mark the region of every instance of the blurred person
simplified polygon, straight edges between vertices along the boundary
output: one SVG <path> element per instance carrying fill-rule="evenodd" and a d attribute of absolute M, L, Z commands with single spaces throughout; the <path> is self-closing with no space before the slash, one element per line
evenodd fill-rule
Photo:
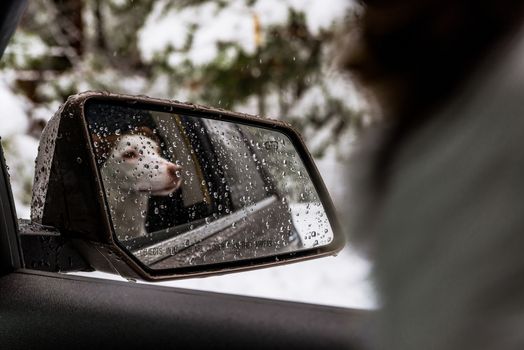
<path fill-rule="evenodd" d="M 352 240 L 362 246 L 374 261 L 374 274 L 381 306 L 377 314 L 378 349 L 524 349 L 524 2 L 513 0 L 484 1 L 450 0 L 387 1 L 366 0 L 357 30 L 348 33 L 342 66 L 358 77 L 377 103 L 383 125 L 366 135 L 351 167 L 354 192 L 347 211 L 351 213 Z"/>

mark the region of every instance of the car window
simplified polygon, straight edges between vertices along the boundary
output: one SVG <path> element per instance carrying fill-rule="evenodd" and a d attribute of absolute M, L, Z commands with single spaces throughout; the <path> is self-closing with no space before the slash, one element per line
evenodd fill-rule
<path fill-rule="evenodd" d="M 346 207 L 347 180 L 343 175 L 349 155 L 361 130 L 371 122 L 366 103 L 348 77 L 344 76 L 336 67 L 338 31 L 358 18 L 359 8 L 353 1 L 331 0 L 328 7 L 324 0 L 240 0 L 222 1 L 200 0 L 169 1 L 165 0 L 97 0 L 55 1 L 35 0 L 30 2 L 18 30 L 12 39 L 0 64 L 0 99 L 3 111 L 0 128 L 19 217 L 29 218 L 35 159 L 40 135 L 48 120 L 69 95 L 88 90 L 147 95 L 204 104 L 284 120 L 300 131 L 325 181 L 336 207 Z M 248 188 L 254 182 L 266 183 L 270 191 L 255 190 L 244 196 L 233 196 L 227 209 L 233 211 L 247 202 L 256 203 L 276 192 L 292 194 L 302 175 L 299 170 L 278 174 L 264 174 L 257 169 L 257 162 L 283 162 L 287 159 L 272 156 L 270 150 L 276 144 L 256 145 L 249 142 L 256 131 L 231 126 L 225 130 L 214 130 L 209 122 L 178 115 L 178 126 L 165 135 L 167 147 L 165 157 L 182 160 L 194 157 L 183 169 L 200 186 L 186 186 L 183 198 L 155 198 L 149 204 L 148 230 L 155 231 L 167 226 L 197 225 L 211 215 L 214 195 L 225 195 L 226 186 Z M 332 305 L 359 307 L 372 307 L 377 305 L 369 278 L 369 262 L 356 253 L 351 243 L 337 256 L 281 267 L 207 278 L 163 283 L 169 285 Z M 197 132 L 199 128 L 208 128 L 207 135 L 221 146 L 213 150 Z M 164 215 L 176 203 L 181 204 L 176 222 Z M 286 178 L 282 187 L 272 188 L 268 177 Z M 202 152 L 191 154 L 189 145 L 197 142 Z M 151 116 L 157 126 L 162 126 L 162 114 Z M 212 167 L 213 177 L 205 178 L 204 167 Z M 225 185 L 221 183 L 225 173 L 233 180 Z M 302 215 L 308 215 L 308 208 L 299 208 Z M 306 190 L 296 196 L 309 196 Z"/>
<path fill-rule="evenodd" d="M 221 124 L 219 127 L 208 120 L 203 120 L 203 123 L 209 131 L 209 135 L 213 140 L 216 146 L 214 150 L 224 172 L 225 177 L 223 181 L 229 181 L 228 186 L 232 188 L 232 202 L 235 208 L 241 208 L 248 204 L 258 202 L 271 195 L 271 192 L 264 189 L 270 187 L 269 179 L 264 179 L 259 166 L 256 152 L 250 144 L 250 139 L 246 135 L 248 128 L 242 128 L 234 124 Z M 265 184 L 265 186 L 257 186 L 257 184 Z"/>

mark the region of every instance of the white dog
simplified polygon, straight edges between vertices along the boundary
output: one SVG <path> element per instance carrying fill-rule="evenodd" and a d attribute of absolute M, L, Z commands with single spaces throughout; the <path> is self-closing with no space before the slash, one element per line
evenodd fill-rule
<path fill-rule="evenodd" d="M 113 224 L 116 233 L 119 239 L 123 240 L 146 235 L 145 223 L 147 214 L 149 197 L 153 195 L 166 196 L 174 192 L 180 187 L 182 180 L 180 175 L 181 167 L 167 160 L 161 156 L 161 151 L 158 139 L 149 128 L 143 127 L 132 134 L 112 135 L 102 138 L 93 134 L 93 139 L 98 159 L 106 159 L 100 169 Z"/>

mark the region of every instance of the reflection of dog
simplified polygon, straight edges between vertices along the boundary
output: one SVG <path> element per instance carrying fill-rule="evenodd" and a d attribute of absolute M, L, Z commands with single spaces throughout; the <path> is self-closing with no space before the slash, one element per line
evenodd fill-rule
<path fill-rule="evenodd" d="M 101 171 L 103 181 L 115 231 L 120 239 L 127 239 L 141 236 L 146 234 L 145 223 L 150 195 L 167 196 L 179 188 L 182 181 L 180 174 L 181 167 L 170 162 L 162 157 L 159 140 L 149 128 L 143 127 L 131 134 L 113 135 L 102 137 L 93 134 L 93 139 L 98 160 L 104 160 Z"/>

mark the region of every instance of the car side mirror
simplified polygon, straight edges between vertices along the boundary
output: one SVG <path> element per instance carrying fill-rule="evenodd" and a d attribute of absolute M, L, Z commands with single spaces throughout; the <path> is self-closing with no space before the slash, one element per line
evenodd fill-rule
<path fill-rule="evenodd" d="M 69 239 L 93 269 L 151 281 L 224 273 L 292 262 L 335 254 L 345 245 L 331 201 L 312 159 L 298 133 L 285 123 L 212 108 L 166 100 L 92 92 L 87 92 L 70 97 L 50 121 L 42 134 L 37 160 L 30 219 L 35 223 L 58 229 L 62 237 Z"/>

